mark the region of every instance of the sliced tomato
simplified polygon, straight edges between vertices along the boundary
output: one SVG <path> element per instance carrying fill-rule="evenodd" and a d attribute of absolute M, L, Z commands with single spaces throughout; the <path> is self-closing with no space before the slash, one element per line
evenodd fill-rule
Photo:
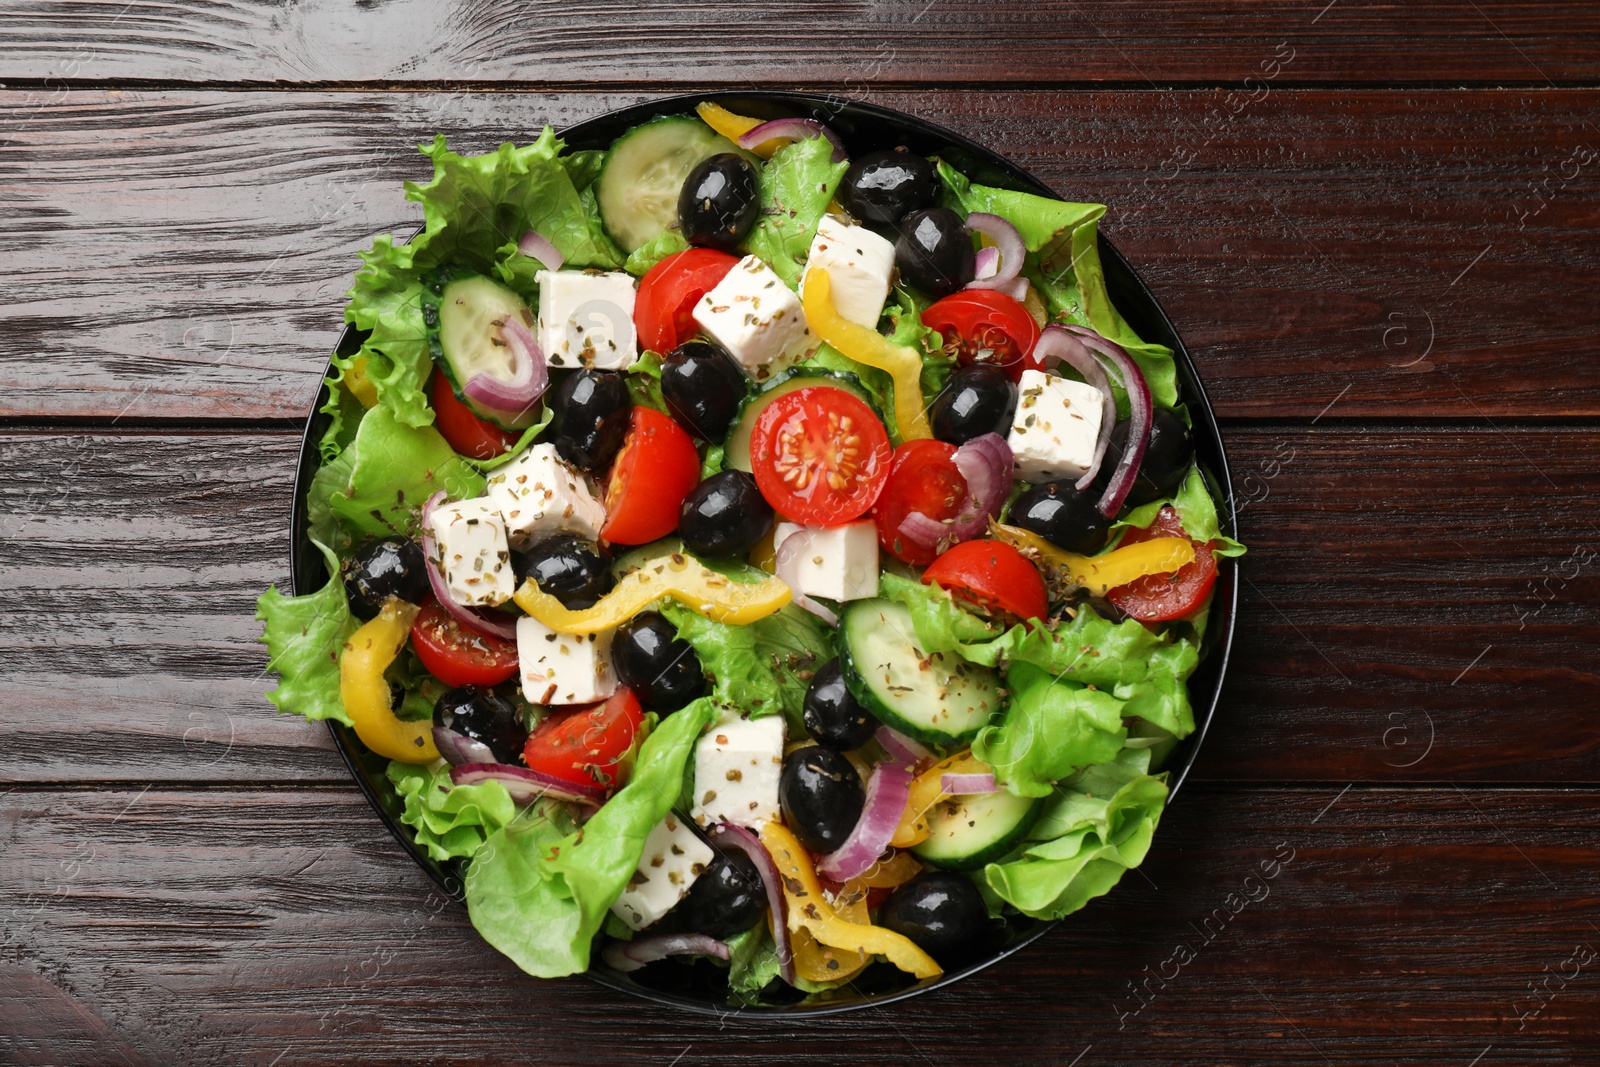
<path fill-rule="evenodd" d="M 895 449 L 889 476 L 873 510 L 880 544 L 891 555 L 915 566 L 927 566 L 938 556 L 937 548 L 904 538 L 899 527 L 910 512 L 917 511 L 937 521 L 955 519 L 967 494 L 967 484 L 952 460 L 956 445 L 932 439 L 920 439 L 907 442 Z"/>
<path fill-rule="evenodd" d="M 435 372 L 432 381 L 432 400 L 435 416 L 435 426 L 453 450 L 462 455 L 477 459 L 489 459 L 504 453 L 520 439 L 520 432 L 508 431 L 479 418 L 468 406 L 458 399 L 445 375 Z"/>
<path fill-rule="evenodd" d="M 817 386 L 795 390 L 776 399 L 761 412 L 751 433 L 752 467 L 760 492 L 786 520 L 808 525 L 827 526 L 842 524 L 860 517 L 874 504 L 889 475 L 893 455 L 884 425 L 861 399 L 837 387 Z"/>
<path fill-rule="evenodd" d="M 469 628 L 452 617 L 431 595 L 424 603 L 411 628 L 411 644 L 424 667 L 435 677 L 451 687 L 472 684 L 490 687 L 507 680 L 517 673 L 519 663 L 516 643 Z"/>
<path fill-rule="evenodd" d="M 694 305 L 721 280 L 738 261 L 737 257 L 717 250 L 697 247 L 666 257 L 649 270 L 640 281 L 635 302 L 634 319 L 640 346 L 664 355 L 693 336 L 699 329 L 692 316 Z"/>
<path fill-rule="evenodd" d="M 1213 588 L 1217 572 L 1216 560 L 1209 544 L 1191 540 L 1196 552 L 1194 560 L 1170 574 L 1149 575 L 1108 591 L 1107 600 L 1133 618 L 1146 622 L 1170 621 L 1188 616 L 1200 608 Z M 1171 505 L 1162 508 L 1148 529 L 1129 529 L 1120 544 L 1127 545 L 1162 537 L 1187 537 L 1177 512 Z"/>
<path fill-rule="evenodd" d="M 933 303 L 922 314 L 922 323 L 940 333 L 946 350 L 956 356 L 962 364 L 991 361 L 1006 369 L 1014 380 L 1019 379 L 1024 369 L 1040 369 L 1031 355 L 1042 331 L 1023 304 L 1004 293 L 993 290 L 965 289 Z"/>
<path fill-rule="evenodd" d="M 631 690 L 622 686 L 605 702 L 549 717 L 536 728 L 525 745 L 523 757 L 529 769 L 583 785 L 616 786 L 625 775 L 626 761 L 643 721 L 642 707 Z"/>
<path fill-rule="evenodd" d="M 922 581 L 926 584 L 935 583 L 957 596 L 988 610 L 1003 610 L 1022 619 L 1044 618 L 1049 607 L 1045 584 L 1037 568 L 1013 546 L 994 540 L 980 539 L 957 544 L 941 555 L 923 574 Z"/>
<path fill-rule="evenodd" d="M 701 460 L 691 437 L 668 416 L 651 408 L 634 406 L 626 439 L 613 464 L 605 499 L 606 521 L 600 532 L 602 540 L 625 545 L 640 545 L 663 537 L 677 529 L 679 510 L 684 498 L 698 483 Z"/>

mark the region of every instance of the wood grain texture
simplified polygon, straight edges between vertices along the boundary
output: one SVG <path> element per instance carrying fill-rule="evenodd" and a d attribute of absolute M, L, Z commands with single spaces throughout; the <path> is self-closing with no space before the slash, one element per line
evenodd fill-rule
<path fill-rule="evenodd" d="M 1499 1063 L 1576 1065 L 1600 1054 L 1592 844 L 1600 825 L 1600 804 L 1592 791 L 1507 791 L 1476 799 L 1453 790 L 1200 788 L 1168 811 L 1144 869 L 1019 955 L 949 989 L 885 1009 L 808 1022 L 698 1017 L 665 1011 L 581 980 L 531 980 L 478 939 L 462 910 L 438 896 L 353 789 L 16 791 L 0 796 L 0 909 L 6 916 L 0 1056 L 14 1050 L 18 985 L 52 984 L 82 1014 L 103 1020 L 132 1053 L 153 1063 L 290 1065 L 306 1063 L 889 1064 L 1181 1064 L 1466 1064 L 1492 1044 Z"/>
<path fill-rule="evenodd" d="M 921 115 L 979 139 L 1034 171 L 1065 196 L 1108 202 L 1107 231 L 1140 270 L 1190 344 L 1223 417 L 1544 417 L 1600 415 L 1600 307 L 1589 295 L 1600 281 L 1600 253 L 1591 230 L 1600 202 L 1600 138 L 1590 123 L 1600 91 L 1364 92 L 1283 89 L 1274 81 L 1255 98 L 1231 92 L 866 92 L 866 99 Z M 420 214 L 402 199 L 401 179 L 422 177 L 413 144 L 446 130 L 459 148 L 475 151 L 638 101 L 637 93 L 0 92 L 9 127 L 0 157 L 11 272 L 0 340 L 0 418 L 301 419 L 311 403 L 359 251 L 376 233 L 408 229 Z"/>
<path fill-rule="evenodd" d="M 732 84 L 853 84 L 936 80 L 942 84 L 1131 83 L 1236 82 L 1254 73 L 1279 42 L 1291 42 L 1302 57 L 1289 75 L 1295 80 L 1398 84 L 1429 82 L 1501 84 L 1593 79 L 1600 71 L 1600 20 L 1590 4 L 1483 2 L 1200 3 L 1196 0 L 1090 3 L 1059 0 L 997 6 L 973 0 L 813 0 L 795 5 L 639 4 L 602 0 L 555 4 L 393 2 L 380 4 L 325 0 L 282 6 L 259 0 L 176 0 L 155 4 L 100 0 L 22 0 L 9 6 L 6 56 L 0 63 L 0 78 L 265 82 L 408 82 L 445 80 L 499 83 Z"/>
<path fill-rule="evenodd" d="M 1465 427 L 1447 429 L 1235 428 L 1228 435 L 1248 544 L 1238 639 L 1218 722 L 1195 769 L 1200 777 L 1278 781 L 1563 781 L 1600 779 L 1600 726 L 1592 712 L 1600 698 L 1600 541 L 1591 505 L 1600 488 L 1600 431 Z M 0 626 L 0 730 L 12 741 L 0 756 L 0 781 L 347 780 L 322 728 L 273 712 L 259 695 L 270 685 L 253 604 L 262 588 L 287 581 L 288 527 L 297 439 L 291 434 L 14 434 L 0 438 L 0 453 L 15 478 L 0 485 L 0 573 L 5 573 Z"/>

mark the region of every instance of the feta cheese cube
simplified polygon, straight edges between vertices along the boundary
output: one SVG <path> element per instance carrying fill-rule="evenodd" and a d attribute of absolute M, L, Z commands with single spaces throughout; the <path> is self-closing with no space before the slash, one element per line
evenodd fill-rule
<path fill-rule="evenodd" d="M 713 726 L 697 743 L 692 818 L 703 827 L 720 821 L 758 829 L 762 824 L 779 816 L 778 788 L 784 751 L 784 722 L 781 714 L 753 720 L 737 719 Z"/>
<path fill-rule="evenodd" d="M 765 380 L 800 359 L 812 342 L 799 297 L 756 255 L 744 257 L 694 308 L 693 319 L 755 380 Z"/>
<path fill-rule="evenodd" d="M 775 526 L 774 545 L 781 548 L 790 535 L 799 534 L 802 548 L 795 574 L 798 593 L 841 601 L 875 597 L 878 592 L 879 578 L 877 529 L 872 521 L 864 521 L 829 527 L 816 527 L 780 522 Z"/>
<path fill-rule="evenodd" d="M 498 605 L 510 599 L 515 590 L 515 576 L 509 557 L 509 546 L 503 517 L 492 498 L 482 497 L 454 502 L 440 503 L 430 516 L 429 531 L 435 542 L 435 556 L 442 569 L 448 588 L 457 601 L 466 605 Z"/>
<path fill-rule="evenodd" d="M 670 813 L 647 835 L 638 868 L 611 910 L 636 931 L 651 925 L 660 919 L 685 896 L 692 885 L 710 866 L 714 855 L 713 850 L 676 816 Z"/>
<path fill-rule="evenodd" d="M 846 319 L 875 330 L 888 294 L 895 263 L 894 244 L 864 227 L 848 225 L 831 216 L 823 216 L 807 257 L 806 272 L 815 267 L 828 271 L 834 307 Z M 804 292 L 804 273 L 800 284 Z"/>
<path fill-rule="evenodd" d="M 532 446 L 488 477 L 486 494 L 502 513 L 511 547 L 521 550 L 554 534 L 569 533 L 595 540 L 605 518 L 604 507 L 591 488 L 586 477 L 561 459 L 554 444 L 540 443 Z"/>
<path fill-rule="evenodd" d="M 572 635 L 554 631 L 532 617 L 525 616 L 517 620 L 516 631 L 522 690 L 527 701 L 543 705 L 566 705 L 592 703 L 609 697 L 618 687 L 610 659 L 610 649 L 614 633 L 612 629 L 591 635 Z"/>
<path fill-rule="evenodd" d="M 1007 441 L 1014 454 L 1016 477 L 1031 483 L 1081 477 L 1092 462 L 1103 415 L 1103 398 L 1099 390 L 1088 384 L 1034 370 L 1024 370 L 1019 383 L 1019 401 Z"/>
<path fill-rule="evenodd" d="M 564 368 L 590 367 L 606 370 L 623 370 L 635 363 L 638 355 L 633 315 L 636 293 L 634 279 L 625 272 L 540 271 L 535 275 L 539 288 L 538 341 L 551 367 Z"/>

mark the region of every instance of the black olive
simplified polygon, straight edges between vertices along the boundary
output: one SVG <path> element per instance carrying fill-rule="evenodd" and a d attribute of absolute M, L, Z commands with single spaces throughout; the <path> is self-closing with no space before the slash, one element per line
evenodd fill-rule
<path fill-rule="evenodd" d="M 525 551 L 513 553 L 513 566 L 519 582 L 531 578 L 537 582 L 541 590 L 557 598 L 565 607 L 576 610 L 593 606 L 613 585 L 611 553 L 599 544 L 570 533 L 554 535 L 536 543 Z"/>
<path fill-rule="evenodd" d="M 557 384 L 549 401 L 552 413 L 549 437 L 563 459 L 577 467 L 598 474 L 607 468 L 623 444 L 631 420 L 631 402 L 627 388 L 619 373 L 584 368 L 567 374 Z"/>
<path fill-rule="evenodd" d="M 681 505 L 678 532 L 686 547 L 697 555 L 714 558 L 744 556 L 771 529 L 774 516 L 773 508 L 762 495 L 753 476 L 741 470 L 730 469 L 707 478 L 688 494 Z"/>
<path fill-rule="evenodd" d="M 511 700 L 492 689 L 469 685 L 447 690 L 435 703 L 433 721 L 435 725 L 487 746 L 494 756 L 496 762 L 514 764 L 519 762 L 529 736 L 521 712 Z"/>
<path fill-rule="evenodd" d="M 845 683 L 839 661 L 835 658 L 816 672 L 808 688 L 803 704 L 803 719 L 807 732 L 819 743 L 832 749 L 849 750 L 858 748 L 872 737 L 879 724 L 875 717 L 851 695 Z"/>
<path fill-rule="evenodd" d="M 1076 553 L 1091 554 L 1103 547 L 1111 521 L 1100 514 L 1097 506 L 1102 493 L 1094 484 L 1082 491 L 1075 489 L 1075 479 L 1035 484 L 1014 501 L 1008 514 L 1009 524 L 1037 533 L 1059 547 Z"/>
<path fill-rule="evenodd" d="M 676 916 L 688 930 L 722 940 L 748 930 L 765 914 L 768 902 L 763 882 L 753 861 L 743 851 L 718 849 L 717 859 L 691 885 L 689 890 L 675 910 Z"/>
<path fill-rule="evenodd" d="M 678 710 L 700 695 L 705 689 L 704 671 L 699 658 L 691 645 L 677 636 L 676 628 L 658 612 L 642 612 L 617 630 L 611 648 L 612 664 L 619 680 L 631 690 L 646 707 L 665 712 Z"/>
<path fill-rule="evenodd" d="M 690 433 L 707 441 L 720 441 L 726 434 L 746 394 L 748 386 L 746 376 L 723 351 L 705 341 L 691 341 L 677 347 L 663 359 L 661 378 L 661 390 L 669 412 L 677 423 Z"/>
<path fill-rule="evenodd" d="M 1179 415 L 1169 409 L 1158 409 L 1154 416 L 1149 438 L 1139 471 L 1124 503 L 1124 507 L 1137 507 L 1147 503 L 1171 497 L 1181 485 L 1193 460 L 1193 450 L 1188 429 Z M 1109 438 L 1107 451 L 1095 484 L 1101 490 L 1108 481 L 1127 445 L 1130 427 L 1130 420 L 1123 419 L 1116 424 Z"/>
<path fill-rule="evenodd" d="M 901 221 L 895 246 L 896 260 L 902 279 L 938 299 L 965 287 L 975 276 L 975 253 L 970 236 L 960 216 L 947 208 L 930 208 L 911 213 Z"/>
<path fill-rule="evenodd" d="M 990 364 L 974 364 L 955 371 L 932 405 L 932 430 L 936 439 L 958 445 L 989 433 L 1008 434 L 1015 411 L 1018 394 L 1017 386 L 1005 370 Z"/>
<path fill-rule="evenodd" d="M 969 957 L 982 948 L 990 927 L 988 912 L 982 896 L 969 878 L 950 872 L 924 872 L 897 888 L 883 901 L 879 911 L 879 924 L 908 938 L 941 962 L 956 961 Z"/>
<path fill-rule="evenodd" d="M 384 601 L 391 595 L 419 605 L 431 590 L 421 546 L 407 538 L 389 537 L 366 542 L 346 564 L 344 577 L 347 599 L 353 613 L 360 618 L 369 619 L 378 614 Z"/>
<path fill-rule="evenodd" d="M 837 751 L 819 746 L 810 746 L 793 751 L 784 759 L 779 784 L 779 800 L 786 824 L 804 846 L 813 853 L 830 853 L 844 843 L 860 817 L 864 803 L 864 790 L 859 775 L 848 759 Z"/>
<path fill-rule="evenodd" d="M 678 204 L 678 216 L 682 236 L 691 244 L 732 252 L 750 231 L 757 219 L 760 208 L 756 167 L 749 161 L 736 153 L 722 153 L 702 161 L 690 172 L 681 189 Z"/>
<path fill-rule="evenodd" d="M 842 180 L 838 190 L 839 202 L 855 217 L 869 223 L 893 226 L 910 212 L 931 207 L 937 202 L 940 185 L 934 166 L 925 158 L 901 148 L 876 151 L 860 157 L 854 161 Z"/>

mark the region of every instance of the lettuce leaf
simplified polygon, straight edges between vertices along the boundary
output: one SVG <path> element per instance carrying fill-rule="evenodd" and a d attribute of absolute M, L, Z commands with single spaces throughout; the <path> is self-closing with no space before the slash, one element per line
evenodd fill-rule
<path fill-rule="evenodd" d="M 382 404 L 365 413 L 353 442 L 336 463 L 328 465 L 328 480 L 343 475 L 343 485 L 328 485 L 327 505 L 342 527 L 359 534 L 379 536 L 410 532 L 414 516 L 428 498 L 441 489 L 455 499 L 481 495 L 486 484 L 483 475 L 453 450 L 434 427 L 408 425 L 388 407 Z"/>
<path fill-rule="evenodd" d="M 352 725 L 340 699 L 339 655 L 344 643 L 359 626 L 350 612 L 337 557 L 321 542 L 313 542 L 322 553 L 332 577 L 322 589 L 303 596 L 287 597 L 271 586 L 258 600 L 256 618 L 265 624 L 261 641 L 268 646 L 268 669 L 280 675 L 279 685 L 265 695 L 280 711 L 300 714 L 309 720 L 333 719 Z"/>
<path fill-rule="evenodd" d="M 472 785 L 451 786 L 449 765 L 433 768 L 391 761 L 386 775 L 405 806 L 400 821 L 414 828 L 416 841 L 436 860 L 473 856 L 490 835 L 511 823 L 517 813 L 516 806 L 505 786 L 498 781 L 487 781 Z"/>
<path fill-rule="evenodd" d="M 1138 865 L 1146 855 L 1165 804 L 1167 788 L 1163 779 L 1147 774 L 1148 751 L 1125 749 L 1115 762 L 1088 770 L 1060 784 L 1058 797 L 1043 814 L 1028 835 L 1035 841 L 1012 861 L 989 864 L 982 872 L 990 890 L 1023 913 L 1041 919 L 1058 919 L 1083 907 L 1088 901 L 1109 891 L 1127 870 Z"/>
<path fill-rule="evenodd" d="M 528 972 L 539 977 L 562 977 L 588 968 L 593 940 L 609 910 L 635 871 L 647 836 L 678 800 L 685 765 L 702 730 L 718 716 L 715 704 L 703 697 L 662 720 L 641 746 L 630 781 L 580 828 L 574 831 L 555 813 L 539 804 L 488 837 L 468 868 L 465 887 L 470 918 L 482 937 Z"/>
<path fill-rule="evenodd" d="M 648 241 L 628 255 L 623 269 L 636 276 L 641 277 L 662 260 L 669 256 L 688 249 L 689 245 L 677 228 L 669 228 Z"/>
<path fill-rule="evenodd" d="M 744 251 L 760 256 L 788 286 L 797 289 L 802 267 L 820 219 L 824 215 L 838 185 L 849 166 L 848 161 L 832 162 L 833 144 L 822 137 L 815 137 L 795 142 L 778 150 L 761 169 L 759 185 L 762 214 L 741 247 Z"/>
<path fill-rule="evenodd" d="M 775 944 L 765 919 L 749 930 L 726 939 L 730 954 L 728 981 L 730 992 L 741 1003 L 751 1006 L 760 1005 L 760 993 L 779 974 L 780 966 Z"/>
<path fill-rule="evenodd" d="M 1244 554 L 1247 548 L 1240 542 L 1221 533 L 1216 505 L 1198 467 L 1192 465 L 1183 483 L 1172 498 L 1148 503 L 1130 511 L 1113 526 L 1113 530 L 1132 527 L 1146 530 L 1155 519 L 1161 508 L 1169 504 L 1175 508 L 1185 531 L 1192 540 L 1211 543 L 1214 554 L 1223 557 L 1236 557 Z"/>
<path fill-rule="evenodd" d="M 791 604 L 774 614 L 747 625 L 731 625 L 712 621 L 675 602 L 666 602 L 659 610 L 694 648 L 713 684 L 709 697 L 720 713 L 758 718 L 781 712 L 791 736 L 803 736 L 803 702 L 812 674 L 834 656 L 821 621 Z"/>
<path fill-rule="evenodd" d="M 1010 664 L 1004 677 L 1011 696 L 1000 723 L 984 727 L 973 742 L 972 753 L 995 768 L 997 782 L 1014 795 L 1041 797 L 1051 794 L 1053 784 L 1083 767 L 1110 760 L 1121 750 L 1128 734 L 1122 720 L 1123 701 L 1104 691 L 1060 680 L 1033 664 L 1021 661 Z"/>

